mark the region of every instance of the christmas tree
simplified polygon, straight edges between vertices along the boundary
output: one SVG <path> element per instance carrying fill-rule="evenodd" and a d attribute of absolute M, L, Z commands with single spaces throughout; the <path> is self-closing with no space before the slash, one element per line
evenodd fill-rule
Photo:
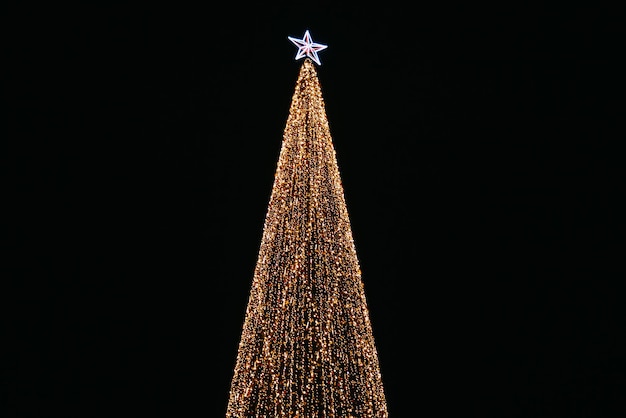
<path fill-rule="evenodd" d="M 296 59 L 304 57 L 292 99 L 283 138 L 239 345 L 226 414 L 227 418 L 275 417 L 296 418 L 347 417 L 360 418 L 388 418 L 386 402 L 372 328 L 337 162 L 314 60 L 319 65 L 317 52 L 327 46 L 313 43 L 307 30 L 302 40 L 290 38 L 299 48 Z"/>

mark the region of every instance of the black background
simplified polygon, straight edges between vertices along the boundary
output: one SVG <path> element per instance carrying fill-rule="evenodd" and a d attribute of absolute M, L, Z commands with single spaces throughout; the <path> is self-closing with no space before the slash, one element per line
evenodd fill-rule
<path fill-rule="evenodd" d="M 446 3 L 436 6 L 383 4 L 346 6 L 310 3 L 276 6 L 258 4 L 91 7 L 51 3 L 42 8 L 27 4 L 9 11 L 4 64 L 9 141 L 2 141 L 8 185 L 6 192 L 9 274 L 16 286 L 6 321 L 10 351 L 7 383 L 8 417 L 224 416 L 240 333 L 284 126 L 300 66 L 287 36 L 301 37 L 308 28 L 314 41 L 327 44 L 317 68 L 339 164 L 359 258 L 391 417 L 606 417 L 626 414 L 625 318 L 623 314 L 623 248 L 624 220 L 617 204 L 622 193 L 624 89 L 624 24 L 613 10 L 564 4 L 515 6 Z"/>

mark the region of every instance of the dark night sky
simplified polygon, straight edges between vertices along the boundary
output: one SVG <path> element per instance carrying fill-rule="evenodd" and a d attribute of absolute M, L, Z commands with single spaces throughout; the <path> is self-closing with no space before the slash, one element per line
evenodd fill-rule
<path fill-rule="evenodd" d="M 623 24 L 610 9 L 559 6 L 493 7 L 479 4 L 401 7 L 385 1 L 382 5 L 350 7 L 295 3 L 287 7 L 256 6 L 82 7 L 52 5 L 7 13 L 12 24 L 6 40 L 5 81 L 9 139 L 4 152 L 12 212 L 6 228 L 17 287 L 7 329 L 12 347 L 7 394 L 12 417 L 224 417 L 232 371 L 282 135 L 301 61 L 294 61 L 296 49 L 287 39 L 310 30 L 314 41 L 327 44 L 318 72 L 337 155 L 368 300 L 391 417 L 612 417 L 626 414 L 625 318 L 622 309 L 624 268 L 616 259 L 624 234 L 623 212 L 617 206 L 623 162 L 617 147 L 624 139 Z"/>

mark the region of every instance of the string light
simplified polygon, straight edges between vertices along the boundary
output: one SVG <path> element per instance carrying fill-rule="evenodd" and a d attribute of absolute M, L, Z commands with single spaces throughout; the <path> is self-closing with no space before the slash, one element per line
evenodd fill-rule
<path fill-rule="evenodd" d="M 388 412 L 370 318 L 338 167 L 318 78 L 312 61 L 306 57 L 300 70 L 285 129 L 250 292 L 229 395 L 226 418 L 388 418 Z"/>

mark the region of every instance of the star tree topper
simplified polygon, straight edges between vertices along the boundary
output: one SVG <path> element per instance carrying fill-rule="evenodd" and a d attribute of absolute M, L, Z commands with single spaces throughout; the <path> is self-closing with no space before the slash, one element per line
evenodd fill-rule
<path fill-rule="evenodd" d="M 327 48 L 327 45 L 317 43 L 313 43 L 309 30 L 306 30 L 304 35 L 302 39 L 298 39 L 290 36 L 287 38 L 298 47 L 298 51 L 296 55 L 295 60 L 297 60 L 306 56 L 310 58 L 319 65 L 321 65 L 317 52 Z"/>

